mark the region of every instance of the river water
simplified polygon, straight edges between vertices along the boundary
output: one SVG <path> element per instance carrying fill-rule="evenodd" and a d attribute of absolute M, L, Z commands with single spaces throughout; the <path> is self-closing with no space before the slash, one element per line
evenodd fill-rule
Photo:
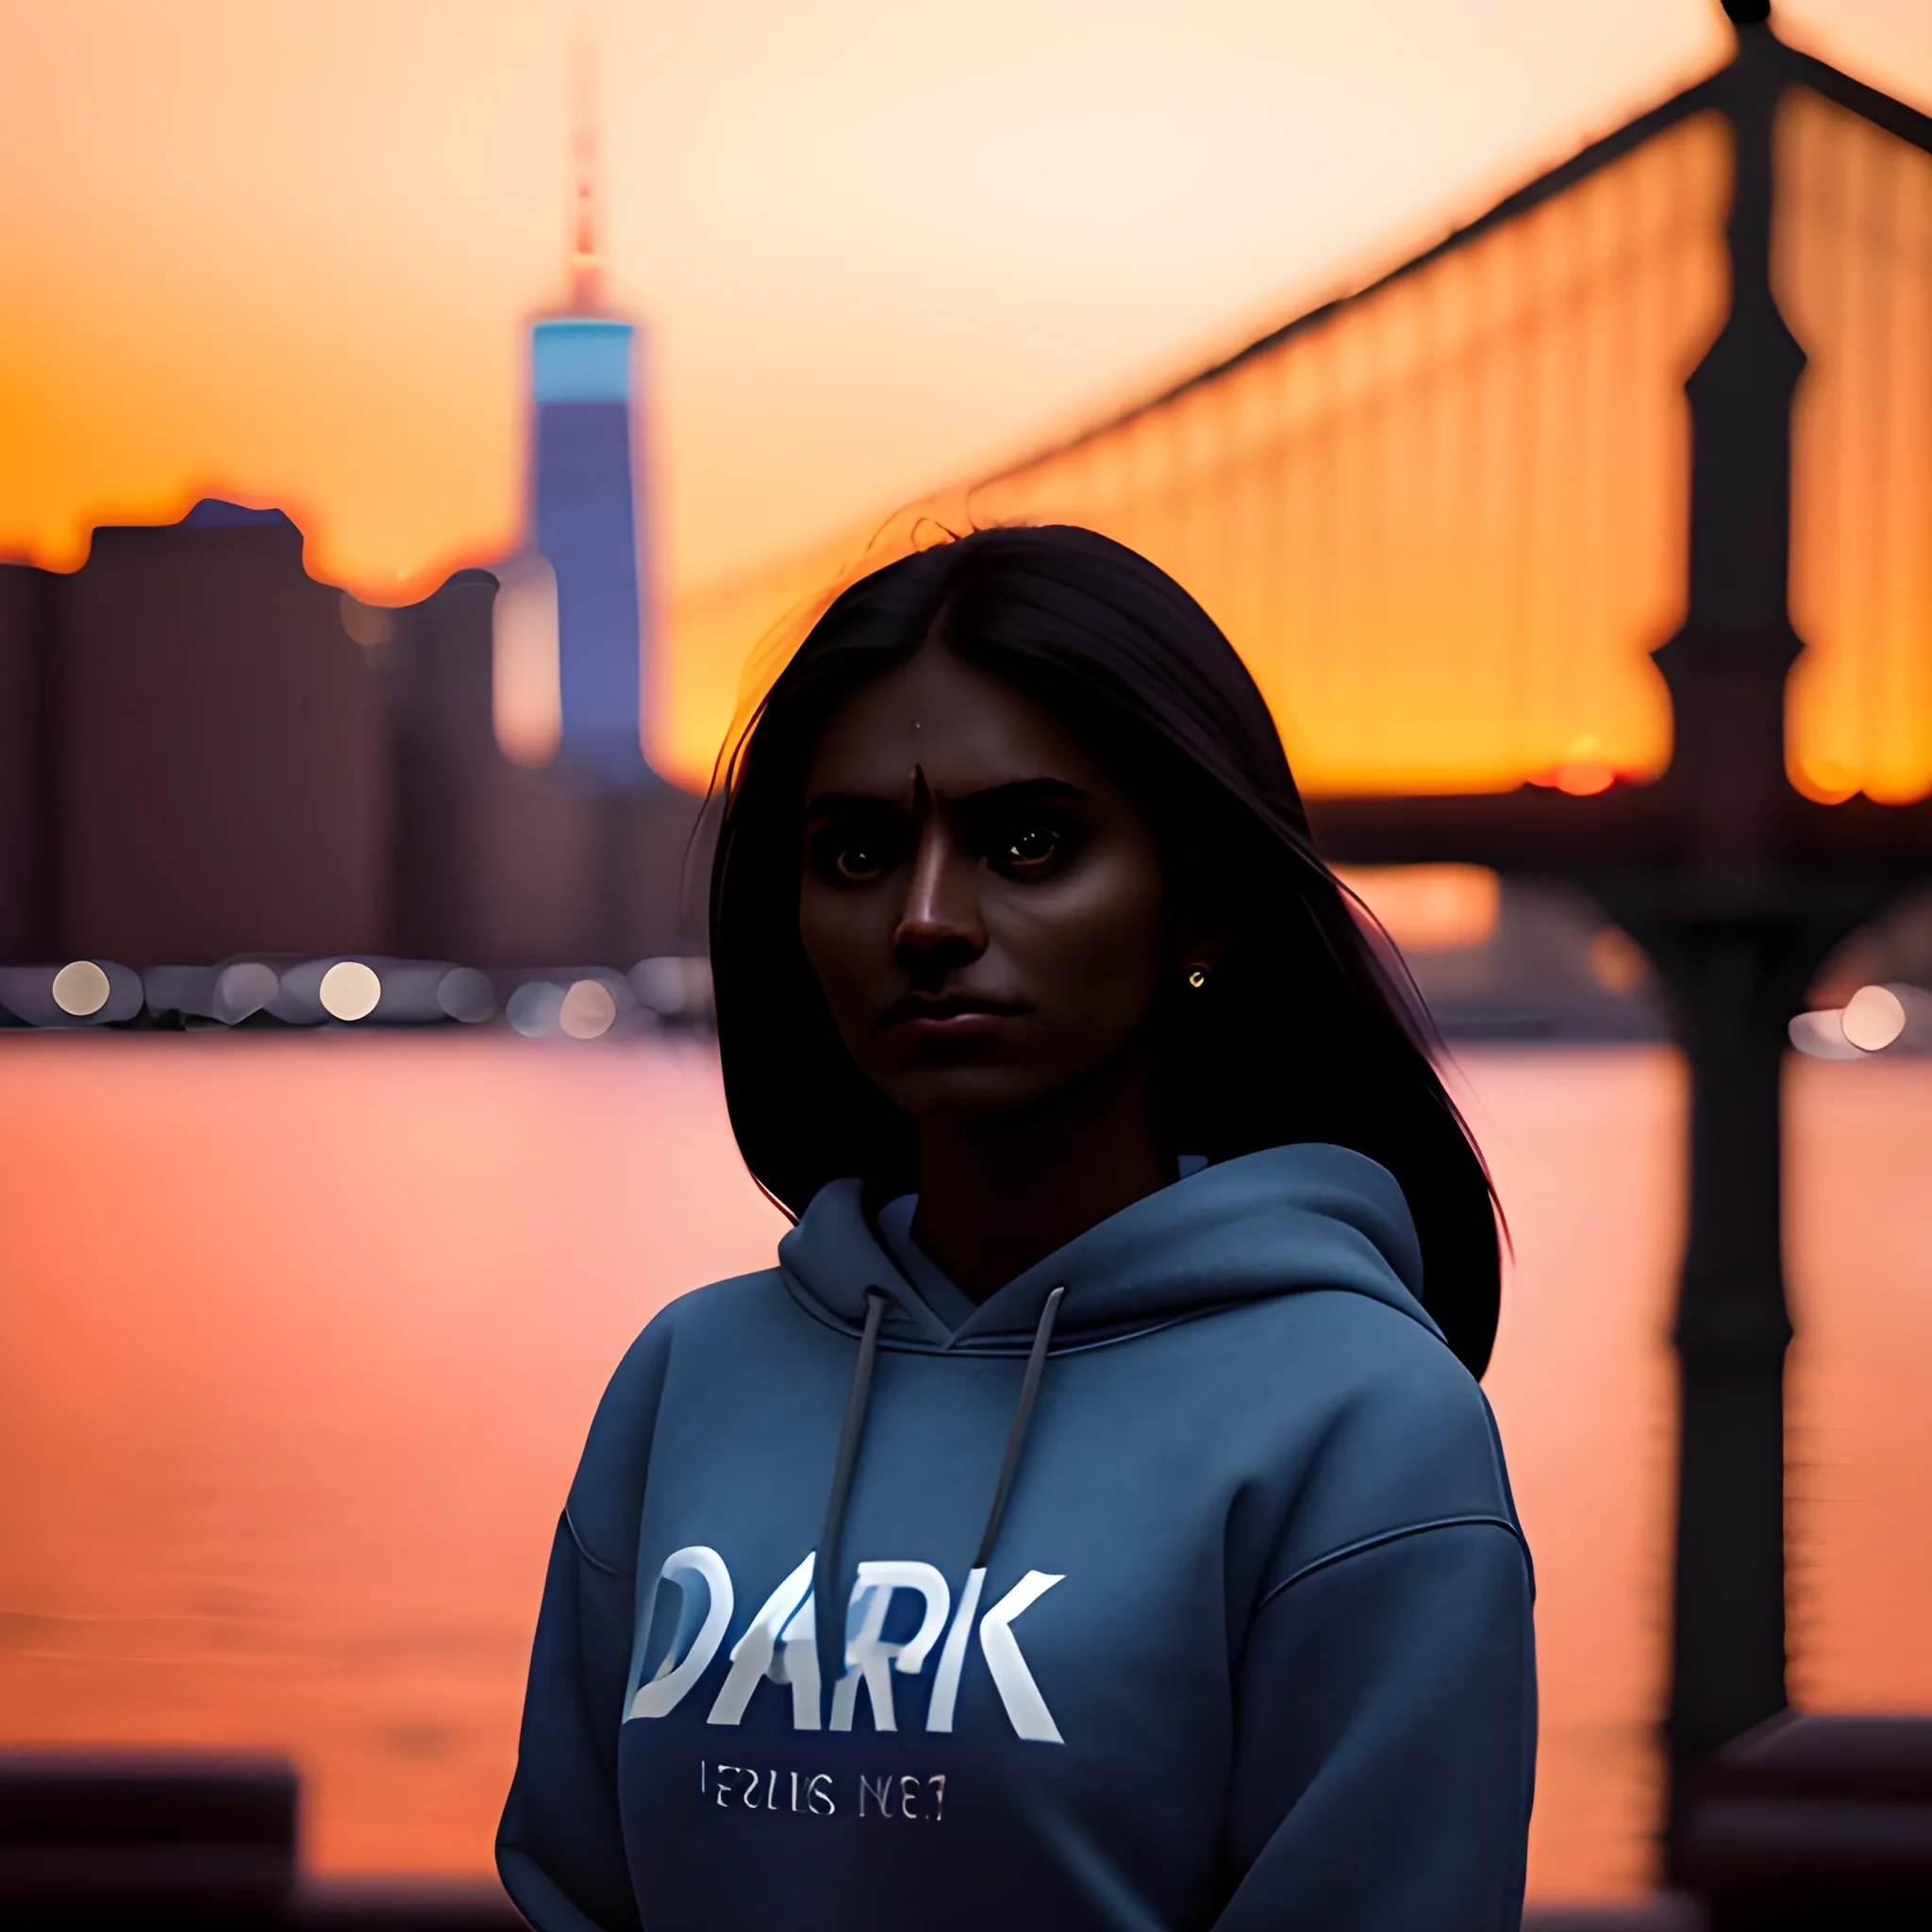
<path fill-rule="evenodd" d="M 320 1034 L 0 1039 L 0 1740 L 236 1744 L 287 1750 L 304 1774 L 304 1857 L 324 1874 L 469 1874 L 488 1869 L 550 1532 L 596 1394 L 631 1336 L 666 1299 L 708 1279 L 764 1264 L 781 1226 L 735 1158 L 710 1053 L 691 1042 L 535 1043 L 509 1036 L 361 1037 Z M 1538 1564 L 1544 1724 L 1530 1890 L 1543 1901 L 1632 1896 L 1652 1882 L 1674 1439 L 1669 1308 L 1683 1208 L 1684 1074 L 1673 1053 L 1648 1048 L 1470 1051 L 1458 1074 L 1504 1194 L 1516 1247 L 1491 1390 Z M 1788 1073 L 1789 1269 L 1801 1336 L 1790 1372 L 1791 1687 L 1809 1707 L 1932 1710 L 1932 1062 L 1795 1063 Z"/>

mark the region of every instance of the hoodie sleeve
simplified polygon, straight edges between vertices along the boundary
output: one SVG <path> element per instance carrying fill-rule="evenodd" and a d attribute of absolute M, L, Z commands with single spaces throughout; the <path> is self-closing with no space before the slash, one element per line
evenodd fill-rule
<path fill-rule="evenodd" d="M 668 1324 L 660 1316 L 631 1347 L 600 1404 L 553 1546 L 533 1647 L 515 1774 L 496 1838 L 498 1874 L 512 1901 L 540 1932 L 633 1932 L 641 1924 L 624 1845 L 617 1788 L 618 1737 L 633 1633 L 636 1549 L 650 1449 L 670 1347 Z"/>
<path fill-rule="evenodd" d="M 1521 1920 L 1526 1826 L 1533 1785 L 1536 1702 L 1530 1578 L 1525 1553 L 1511 1524 L 1474 1515 L 1386 1534 L 1321 1560 L 1276 1587 L 1257 1613 L 1241 1660 L 1229 1853 L 1238 1886 L 1217 1924 L 1218 1932 L 1309 1925 L 1330 1932 L 1383 1932 L 1393 1926 L 1428 1926 L 1432 1932 L 1514 1932 Z"/>

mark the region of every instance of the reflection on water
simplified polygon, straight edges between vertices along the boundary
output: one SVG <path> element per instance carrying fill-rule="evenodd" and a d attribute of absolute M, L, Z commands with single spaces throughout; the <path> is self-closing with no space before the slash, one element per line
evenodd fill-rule
<path fill-rule="evenodd" d="M 639 1325 L 677 1290 L 764 1261 L 778 1225 L 732 1153 L 710 1058 L 699 1050 L 546 1047 L 514 1039 L 357 1040 L 336 1037 L 23 1039 L 0 1046 L 0 1222 L 10 1255 L 0 1300 L 0 1720 L 15 1737 L 219 1740 L 291 1747 L 306 1778 L 305 1857 L 321 1871 L 481 1870 L 510 1765 L 520 1689 L 550 1535 L 596 1392 Z"/>
<path fill-rule="evenodd" d="M 1666 1700 L 1676 1386 L 1668 1338 L 1684 1202 L 1681 1160 L 1688 1086 L 1674 1053 L 1649 1047 L 1460 1056 L 1463 1095 L 1506 1206 L 1514 1251 L 1496 1352 L 1485 1382 L 1503 1432 L 1521 1514 L 1537 1566 L 1541 1728 L 1529 1877 L 1532 1895 L 1545 1899 L 1607 1899 L 1641 1893 L 1654 1880 L 1653 1835 L 1661 1818 L 1657 1727 Z"/>
<path fill-rule="evenodd" d="M 597 1390 L 634 1332 L 666 1298 L 707 1278 L 764 1263 L 781 1224 L 735 1159 L 709 1056 L 688 1044 L 542 1048 L 515 1039 L 361 1040 L 328 1038 L 10 1039 L 0 1059 L 0 1731 L 14 1740 L 200 1740 L 289 1748 L 305 1774 L 307 1858 L 322 1872 L 470 1872 L 487 1868 L 549 1534 Z M 1672 1444 L 1669 1293 L 1681 1212 L 1682 1073 L 1662 1049 L 1467 1054 L 1461 1070 L 1510 1212 L 1518 1262 L 1491 1379 L 1538 1564 L 1545 1720 L 1531 1889 L 1542 1898 L 1612 1896 L 1644 1886 L 1657 1794 L 1651 1729 L 1663 1697 Z M 1807 1064 L 1793 1073 L 1793 1293 L 1813 1328 L 1794 1360 L 1794 1686 L 1814 1703 L 1932 1707 L 1932 1669 L 1911 1639 L 1932 1599 L 1921 1521 L 1932 1469 L 1916 1389 L 1932 1358 L 1932 1271 L 1916 1228 L 1932 1114 L 1932 1067 Z"/>
<path fill-rule="evenodd" d="M 1789 1062 L 1790 1191 L 1787 1218 L 1790 1293 L 1799 1338 L 1788 1373 L 1789 1618 L 1793 1700 L 1812 1708 L 1932 1711 L 1932 1062 L 1922 1060 L 1843 1065 L 1807 1059 Z"/>

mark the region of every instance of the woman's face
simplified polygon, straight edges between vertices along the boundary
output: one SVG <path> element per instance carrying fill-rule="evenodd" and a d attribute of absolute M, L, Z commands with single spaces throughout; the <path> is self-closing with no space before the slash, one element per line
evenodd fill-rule
<path fill-rule="evenodd" d="M 830 719 L 809 766 L 806 791 L 800 933 L 844 1042 L 862 1074 L 917 1120 L 968 1126 L 1022 1112 L 1120 1055 L 1136 1041 L 1168 963 L 1162 957 L 1162 882 L 1156 844 L 1138 812 L 1081 742 L 1032 699 L 931 642 L 848 698 Z"/>

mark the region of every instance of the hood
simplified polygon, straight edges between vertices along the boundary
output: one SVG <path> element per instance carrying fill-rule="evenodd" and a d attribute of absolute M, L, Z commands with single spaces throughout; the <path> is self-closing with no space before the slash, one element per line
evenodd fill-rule
<path fill-rule="evenodd" d="M 1052 1331 L 1056 1349 L 1141 1333 L 1223 1307 L 1313 1289 L 1348 1291 L 1382 1302 L 1441 1336 L 1424 1307 L 1420 1247 L 1408 1207 L 1393 1175 L 1364 1155 L 1327 1143 L 1295 1143 L 1206 1166 L 1098 1223 L 974 1307 L 903 1239 L 885 1238 L 864 1212 L 858 1179 L 836 1181 L 820 1191 L 777 1251 L 788 1291 L 819 1319 L 850 1333 L 862 1329 L 869 1289 L 886 1297 L 880 1339 L 885 1345 L 972 1354 L 1026 1354 L 1053 1290 L 1065 1289 Z"/>

